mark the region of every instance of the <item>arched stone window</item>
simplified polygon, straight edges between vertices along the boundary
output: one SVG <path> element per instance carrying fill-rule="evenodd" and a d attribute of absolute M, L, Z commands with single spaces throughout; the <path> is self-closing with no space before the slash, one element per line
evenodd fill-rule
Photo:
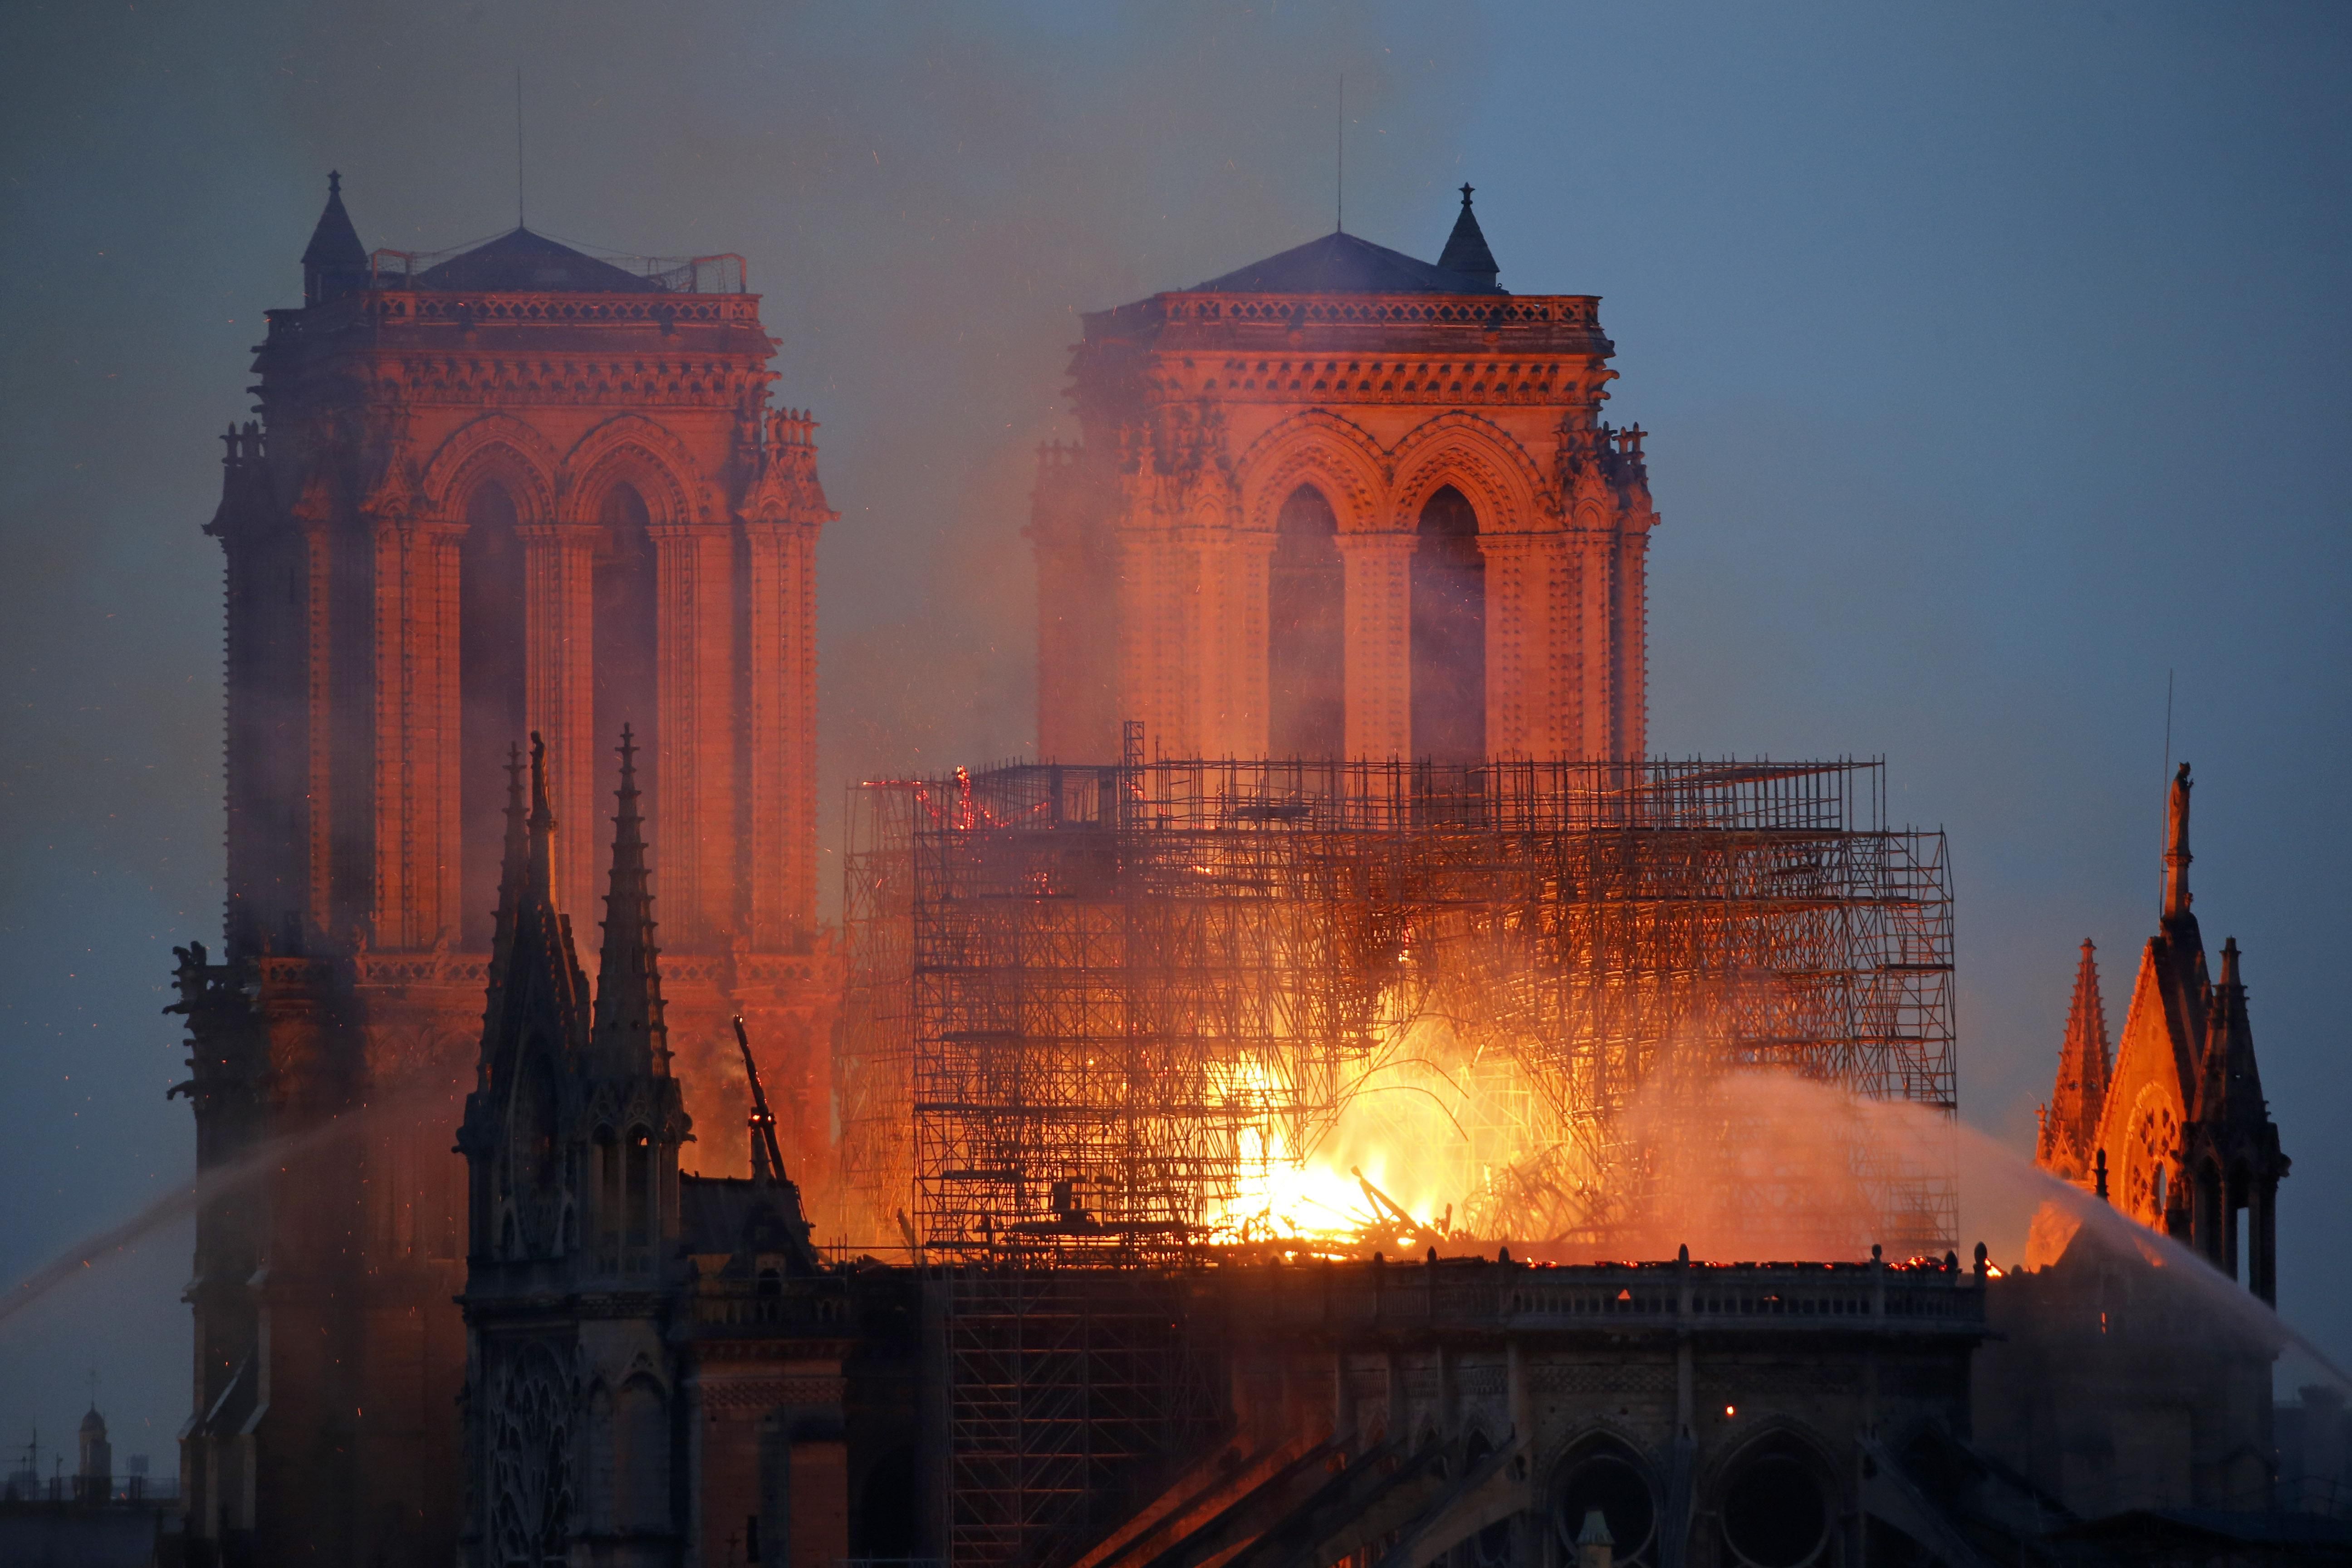
<path fill-rule="evenodd" d="M 1448 486 L 1438 490 L 1423 507 L 1411 571 L 1411 728 L 1413 756 L 1457 764 L 1483 762 L 1486 751 L 1485 578 L 1475 511 L 1457 489 Z"/>
<path fill-rule="evenodd" d="M 660 1391 L 651 1379 L 639 1374 L 625 1383 L 615 1405 L 614 1416 L 617 1455 L 616 1521 L 623 1531 L 660 1531 L 669 1528 L 671 1490 L 669 1435 L 666 1405 Z"/>
<path fill-rule="evenodd" d="M 610 1126 L 599 1126 L 593 1133 L 593 1156 L 596 1167 L 595 1197 L 598 1266 L 609 1271 L 620 1268 L 625 1203 L 620 1144 Z"/>
<path fill-rule="evenodd" d="M 632 727 L 638 748 L 637 777 L 645 797 L 639 809 L 652 818 L 657 758 L 656 629 L 657 584 L 655 549 L 649 535 L 650 513 L 640 491 L 626 482 L 616 482 L 604 493 L 599 511 L 593 573 L 593 641 L 592 657 L 594 733 L 599 748 L 612 747 L 625 722 Z M 610 788 L 606 779 L 614 766 L 609 752 L 599 752 L 599 791 Z"/>
<path fill-rule="evenodd" d="M 640 1125 L 630 1129 L 625 1139 L 625 1179 L 624 1203 L 625 1237 L 634 1252 L 650 1241 L 653 1168 L 651 1142 L 647 1131 Z"/>
<path fill-rule="evenodd" d="M 490 942 L 504 837 L 508 748 L 521 742 L 526 731 L 525 566 L 523 546 L 517 535 L 518 508 L 507 486 L 488 479 L 472 489 L 461 515 L 467 529 L 459 550 L 458 681 L 460 704 L 461 940 L 468 949 L 485 949 Z"/>
<path fill-rule="evenodd" d="M 521 1215 L 523 1254 L 543 1257 L 559 1249 L 562 1188 L 562 1156 L 558 1126 L 560 1109 L 555 1077 L 545 1053 L 535 1039 L 523 1044 L 513 1081 L 507 1131 L 511 1197 Z"/>
<path fill-rule="evenodd" d="M 1325 496 L 1312 485 L 1302 485 L 1286 500 L 1277 516 L 1276 546 L 1268 570 L 1268 750 L 1276 757 L 1337 758 L 1345 745 L 1344 628 L 1344 572 L 1336 542 L 1337 520 Z"/>
<path fill-rule="evenodd" d="M 1827 1559 L 1835 1513 L 1817 1460 L 1792 1436 L 1766 1437 L 1738 1456 L 1727 1471 L 1717 1510 L 1727 1561 L 1742 1568 L 1805 1568 Z"/>
<path fill-rule="evenodd" d="M 1574 1558 L 1576 1543 L 1590 1515 L 1597 1510 L 1612 1541 L 1613 1563 L 1642 1568 L 1657 1561 L 1656 1491 L 1647 1468 L 1626 1446 L 1604 1436 L 1580 1443 L 1561 1464 L 1553 1489 L 1553 1519 L 1567 1559 Z"/>

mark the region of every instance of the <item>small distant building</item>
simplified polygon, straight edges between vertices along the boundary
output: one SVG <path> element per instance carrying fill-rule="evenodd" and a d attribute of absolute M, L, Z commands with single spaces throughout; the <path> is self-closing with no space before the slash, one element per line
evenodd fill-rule
<path fill-rule="evenodd" d="M 93 1404 L 79 1423 L 73 1475 L 41 1478 L 37 1434 L 26 1447 L 23 1464 L 13 1467 L 0 1493 L 0 1563 L 11 1568 L 180 1568 L 179 1533 L 168 1529 L 177 1510 L 168 1492 L 161 1499 L 143 1498 L 136 1486 L 125 1497 L 115 1494 L 111 1450 L 105 1420 Z"/>
<path fill-rule="evenodd" d="M 85 1501 L 105 1501 L 113 1495 L 112 1456 L 105 1422 L 93 1403 L 79 1426 L 78 1444 L 79 1451 L 74 1489 L 77 1499 Z"/>

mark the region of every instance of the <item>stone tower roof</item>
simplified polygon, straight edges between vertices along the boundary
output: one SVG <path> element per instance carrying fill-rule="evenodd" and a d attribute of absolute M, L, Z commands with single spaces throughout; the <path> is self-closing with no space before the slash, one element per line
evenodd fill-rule
<path fill-rule="evenodd" d="M 341 196 L 339 171 L 331 171 L 329 196 L 300 260 L 306 268 L 365 269 L 369 258 Z"/>
<path fill-rule="evenodd" d="M 1436 265 L 1452 272 L 1482 280 L 1486 287 L 1494 288 L 1499 268 L 1472 208 L 1473 186 L 1466 183 L 1462 187 L 1462 209 Z"/>
<path fill-rule="evenodd" d="M 328 199 L 302 256 L 306 305 L 314 305 L 365 287 L 370 267 L 369 258 L 341 196 L 339 171 L 331 171 Z"/>

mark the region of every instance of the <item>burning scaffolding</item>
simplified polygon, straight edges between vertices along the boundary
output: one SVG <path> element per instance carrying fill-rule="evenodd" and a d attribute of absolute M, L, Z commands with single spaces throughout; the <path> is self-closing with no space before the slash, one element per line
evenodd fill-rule
<path fill-rule="evenodd" d="M 1720 1177 L 1743 1214 L 1794 1214 L 1790 1184 L 1819 1178 L 1739 1153 L 1742 1096 L 1721 1091 L 1725 1072 L 1778 1068 L 1872 1100 L 1910 1101 L 1948 1117 L 1955 1099 L 1950 903 L 1943 835 L 1886 826 L 1882 764 L 1146 762 L 1132 733 L 1124 760 L 1104 767 L 1024 764 L 853 791 L 846 910 L 851 971 L 839 1073 L 851 1228 L 944 1258 L 1166 1259 L 1204 1246 L 1483 1239 L 1585 1257 L 1623 1256 L 1668 1182 L 1659 1139 L 1678 1131 L 1726 1153 Z M 1840 1169 L 1895 1256 L 1949 1247 L 1955 1226 L 1947 1145 L 1888 1152 L 1885 1140 L 1848 1138 Z M 1854 1243 L 1800 1227 L 1792 1235 L 1833 1257 Z"/>

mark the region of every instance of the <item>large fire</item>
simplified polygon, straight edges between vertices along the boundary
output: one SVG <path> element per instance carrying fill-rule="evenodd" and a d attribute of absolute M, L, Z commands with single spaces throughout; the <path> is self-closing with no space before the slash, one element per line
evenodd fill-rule
<path fill-rule="evenodd" d="M 1219 1241 L 1284 1246 L 1312 1253 L 1349 1254 L 1517 1238 L 1505 1211 L 1525 1170 L 1558 1141 L 1547 1133 L 1542 1102 L 1511 1060 L 1484 1060 L 1464 1048 L 1444 1025 L 1423 1021 L 1396 1030 L 1391 1047 L 1342 1072 L 1332 1110 L 1318 1118 L 1283 1113 L 1306 1098 L 1261 1063 L 1234 1069 L 1223 1088 L 1232 1103 L 1255 1113 L 1236 1133 L 1235 1187 L 1230 1197 L 1212 1205 L 1203 1219 Z"/>

